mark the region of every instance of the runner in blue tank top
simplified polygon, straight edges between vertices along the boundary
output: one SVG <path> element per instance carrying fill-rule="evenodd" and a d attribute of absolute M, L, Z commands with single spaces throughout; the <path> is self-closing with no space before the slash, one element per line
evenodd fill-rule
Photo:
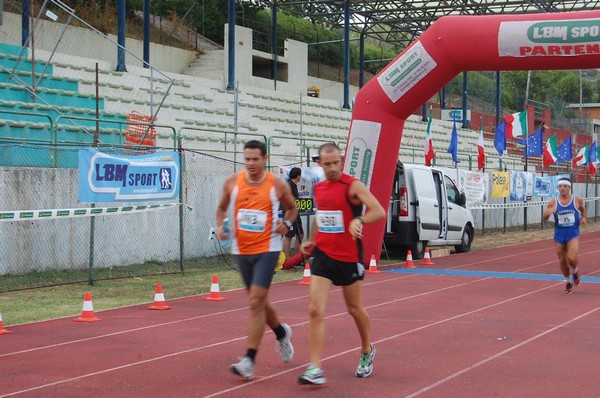
<path fill-rule="evenodd" d="M 554 235 L 555 246 L 561 270 L 565 277 L 566 283 L 564 293 L 568 294 L 572 293 L 573 286 L 578 286 L 580 282 L 578 271 L 579 229 L 580 225 L 586 225 L 586 209 L 582 199 L 579 197 L 571 194 L 571 181 L 567 178 L 561 178 L 558 182 L 559 195 L 555 198 L 550 199 L 547 207 L 543 214 L 544 220 L 548 220 L 553 213 L 555 226 Z"/>

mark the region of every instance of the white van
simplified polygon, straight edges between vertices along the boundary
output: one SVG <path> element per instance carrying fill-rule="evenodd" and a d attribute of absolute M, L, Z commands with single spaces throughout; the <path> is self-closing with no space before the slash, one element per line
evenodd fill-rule
<path fill-rule="evenodd" d="M 464 193 L 460 193 L 453 181 L 439 169 L 422 165 L 410 164 L 404 164 L 399 161 L 397 165 L 389 208 L 384 241 L 386 248 L 393 248 L 410 249 L 415 260 L 423 258 L 426 246 L 454 246 L 455 250 L 460 253 L 469 251 L 474 237 L 474 222 L 472 214 L 465 206 L 466 201 Z"/>

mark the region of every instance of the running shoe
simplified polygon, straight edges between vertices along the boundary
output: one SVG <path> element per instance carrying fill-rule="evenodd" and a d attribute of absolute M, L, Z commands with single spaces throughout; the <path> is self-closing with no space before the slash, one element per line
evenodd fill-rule
<path fill-rule="evenodd" d="M 278 340 L 277 339 L 277 343 L 276 350 L 279 351 L 281 359 L 285 364 L 291 361 L 294 355 L 294 348 L 291 342 L 292 330 L 290 326 L 285 323 L 280 324 L 285 330 L 286 333 L 284 337 Z"/>
<path fill-rule="evenodd" d="M 573 284 L 575 287 L 579 286 L 580 282 L 580 275 L 579 277 L 578 273 L 574 273 L 573 276 Z"/>
<path fill-rule="evenodd" d="M 307 384 L 320 385 L 325 384 L 327 380 L 324 373 L 322 369 L 318 367 L 314 367 L 310 364 L 304 374 L 298 377 L 298 382 L 301 384 Z"/>
<path fill-rule="evenodd" d="M 239 362 L 231 366 L 232 372 L 241 376 L 247 380 L 252 379 L 255 366 L 254 362 L 247 356 L 243 356 L 245 357 L 241 357 Z"/>
<path fill-rule="evenodd" d="M 569 282 L 567 282 L 565 286 L 565 290 L 562 292 L 565 294 L 571 294 L 572 292 L 573 284 Z"/>
<path fill-rule="evenodd" d="M 371 342 L 370 346 L 371 348 L 371 353 L 365 354 L 361 353 L 359 366 L 357 368 L 356 372 L 356 376 L 362 378 L 370 376 L 373 370 L 373 362 L 375 357 L 376 351 L 374 346 Z"/>

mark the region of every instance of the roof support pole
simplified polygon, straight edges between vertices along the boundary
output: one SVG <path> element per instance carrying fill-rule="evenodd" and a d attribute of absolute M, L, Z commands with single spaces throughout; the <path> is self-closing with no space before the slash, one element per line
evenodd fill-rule
<path fill-rule="evenodd" d="M 350 0 L 346 0 L 344 4 L 344 92 L 343 109 L 350 109 L 349 100 L 350 61 Z"/>

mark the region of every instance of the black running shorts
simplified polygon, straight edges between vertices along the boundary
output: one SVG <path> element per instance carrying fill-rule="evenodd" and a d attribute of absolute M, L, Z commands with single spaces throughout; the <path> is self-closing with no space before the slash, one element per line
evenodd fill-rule
<path fill-rule="evenodd" d="M 272 281 L 273 274 L 278 262 L 280 251 L 276 252 L 269 252 L 252 255 L 234 255 L 235 260 L 244 283 L 247 289 L 249 289 L 251 285 L 255 285 L 266 288 L 269 288 Z"/>
<path fill-rule="evenodd" d="M 350 285 L 357 281 L 364 279 L 365 269 L 363 264 L 358 262 L 344 262 L 333 259 L 320 250 L 315 246 L 312 254 L 311 275 L 320 276 L 331 280 L 335 286 L 345 286 Z"/>

